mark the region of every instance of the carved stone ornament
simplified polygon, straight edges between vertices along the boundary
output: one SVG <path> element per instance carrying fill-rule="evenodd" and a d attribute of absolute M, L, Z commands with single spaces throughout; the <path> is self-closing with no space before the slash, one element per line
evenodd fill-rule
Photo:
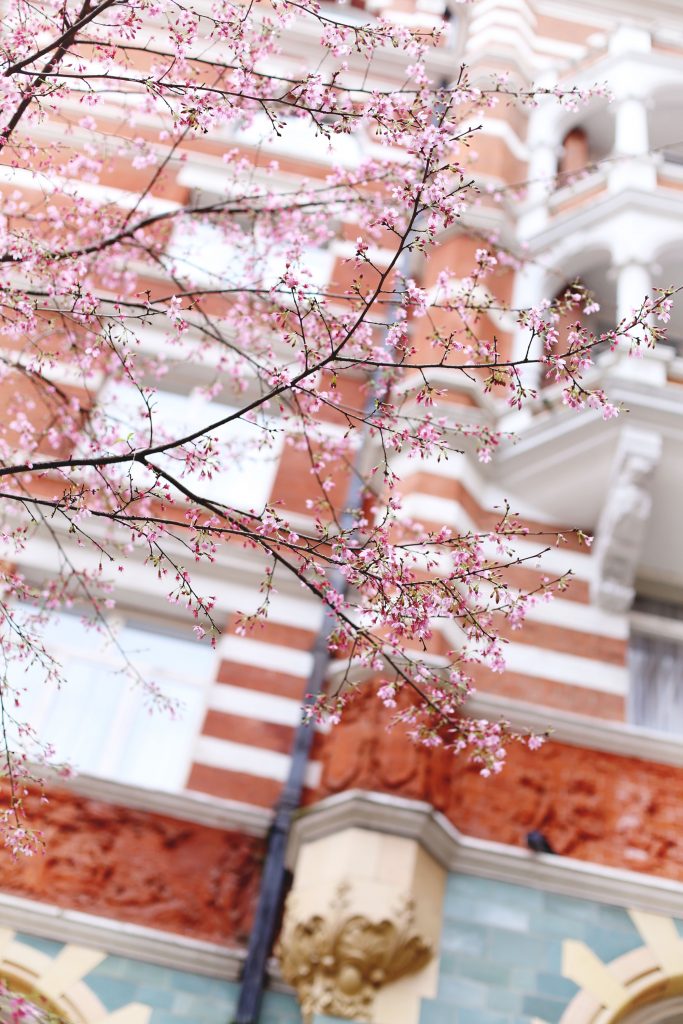
<path fill-rule="evenodd" d="M 295 892 L 289 896 L 284 926 L 277 948 L 283 978 L 295 988 L 306 1023 L 315 1013 L 370 1022 L 375 994 L 381 986 L 421 969 L 429 962 L 433 953 L 432 944 L 415 931 L 412 900 L 404 900 L 392 919 L 373 920 L 349 910 L 349 883 L 342 883 L 337 889 L 326 916 L 315 915 L 303 920 L 297 920 Z"/>
<path fill-rule="evenodd" d="M 661 437 L 654 432 L 629 428 L 623 432 L 613 468 L 611 485 L 598 525 L 594 554 L 597 571 L 593 586 L 593 600 L 601 607 L 610 611 L 623 613 L 629 609 L 635 595 L 634 582 L 642 546 L 652 507 L 651 489 L 653 477 L 661 456 L 662 446 Z"/>

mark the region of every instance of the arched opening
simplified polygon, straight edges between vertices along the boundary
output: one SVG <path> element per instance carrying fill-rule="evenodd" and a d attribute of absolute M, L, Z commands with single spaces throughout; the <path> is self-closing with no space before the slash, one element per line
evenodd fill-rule
<path fill-rule="evenodd" d="M 683 1018 L 683 942 L 676 924 L 671 918 L 632 909 L 628 913 L 645 944 L 607 963 L 603 963 L 595 953 L 582 942 L 569 939 L 563 943 L 563 975 L 576 983 L 581 988 L 568 1005 L 559 1024 L 681 1024 Z"/>
<path fill-rule="evenodd" d="M 652 284 L 654 288 L 668 288 L 679 284 L 683 275 L 683 239 L 666 247 L 658 253 L 651 269 L 652 277 Z M 664 344 L 675 350 L 677 355 L 683 356 L 683 296 L 674 295 L 669 322 L 665 325 L 667 337 Z M 681 150 L 681 161 L 683 165 L 683 144 Z"/>
<path fill-rule="evenodd" d="M 586 130 L 580 126 L 576 126 L 568 131 L 563 140 L 558 169 L 559 176 L 575 173 L 583 169 L 590 161 L 589 139 Z"/>
<path fill-rule="evenodd" d="M 648 115 L 649 150 L 658 155 L 665 165 L 683 167 L 683 91 L 669 88 L 664 92 L 658 92 L 653 96 Z"/>
<path fill-rule="evenodd" d="M 561 315 L 558 325 L 560 351 L 564 348 L 568 330 L 578 321 L 596 336 L 606 333 L 614 328 L 616 321 L 616 283 L 609 253 L 605 250 L 584 254 L 563 262 L 562 282 L 552 293 L 555 300 L 560 299 L 578 285 L 589 294 L 598 308 L 585 314 L 582 307 L 569 309 Z M 609 344 L 605 342 L 592 348 L 591 357 L 596 363 L 609 349 Z M 549 386 L 553 384 L 552 376 L 542 380 L 542 386 Z"/>
<path fill-rule="evenodd" d="M 4 1006 L 2 999 L 10 993 L 24 997 L 30 1006 L 35 1007 L 44 1016 L 17 1018 L 39 1024 L 97 1024 L 104 1024 L 115 1020 L 120 1024 L 149 1024 L 152 1008 L 141 1003 L 130 1003 L 110 1014 L 84 979 L 106 958 L 106 953 L 90 948 L 67 944 L 53 958 L 14 938 L 13 932 L 0 929 L 0 982 L 4 988 L 0 988 L 0 1021 L 12 1020 L 3 1014 Z"/>
<path fill-rule="evenodd" d="M 576 176 L 591 169 L 612 152 L 614 146 L 615 130 L 613 115 L 606 105 L 600 105 L 584 112 L 580 120 L 565 126 L 559 155 L 557 185 L 561 187 L 572 182 Z"/>
<path fill-rule="evenodd" d="M 106 1010 L 94 994 L 80 979 L 91 965 L 102 959 L 102 955 L 76 946 L 65 946 L 55 960 L 23 943 L 12 939 L 11 933 L 4 933 L 10 937 L 0 952 L 0 1020 L 6 1019 L 1 1015 L 6 1002 L 11 1005 L 13 996 L 23 997 L 31 1007 L 35 1007 L 42 1016 L 36 1017 L 36 1024 L 59 1022 L 66 1024 L 88 1024 L 106 1019 Z M 33 1018 L 26 1016 L 27 1021 Z"/>
<path fill-rule="evenodd" d="M 633 1012 L 625 1019 L 624 1024 L 680 1024 L 683 1019 L 683 997 L 675 997 L 671 999 L 660 1000 Z"/>
<path fill-rule="evenodd" d="M 15 981 L 11 983 L 4 977 L 0 977 L 0 1021 L 25 1021 L 31 1024 L 71 1024 L 55 1003 L 32 990 L 26 991 L 27 985 Z"/>

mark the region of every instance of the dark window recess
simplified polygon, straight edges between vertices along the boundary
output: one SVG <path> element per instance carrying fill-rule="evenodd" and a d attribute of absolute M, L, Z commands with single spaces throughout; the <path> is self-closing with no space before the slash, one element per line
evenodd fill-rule
<path fill-rule="evenodd" d="M 588 166 L 590 159 L 589 139 L 585 130 L 577 126 L 570 130 L 564 137 L 558 165 L 558 187 L 567 183 L 566 178 L 583 170 Z"/>
<path fill-rule="evenodd" d="M 637 598 L 633 609 L 635 613 L 629 644 L 629 660 L 630 682 L 628 716 L 633 724 L 664 732 L 683 735 L 683 606 L 654 600 Z M 680 626 L 681 639 L 675 637 Z"/>

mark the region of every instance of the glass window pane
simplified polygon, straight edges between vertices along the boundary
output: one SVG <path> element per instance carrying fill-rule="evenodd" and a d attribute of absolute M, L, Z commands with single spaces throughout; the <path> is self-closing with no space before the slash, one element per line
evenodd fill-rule
<path fill-rule="evenodd" d="M 208 479 L 200 469 L 186 471 L 184 454 L 171 452 L 155 456 L 152 461 L 176 477 L 202 497 L 244 510 L 261 509 L 269 498 L 277 468 L 282 442 L 281 433 L 270 434 L 260 425 L 239 419 L 208 433 L 218 439 L 218 467 Z M 158 390 L 150 399 L 152 410 L 153 444 L 179 439 L 222 419 L 236 411 L 233 407 L 207 401 L 199 396 L 191 396 Z M 137 447 L 149 445 L 149 422 L 145 401 L 136 389 L 121 384 L 106 388 L 100 395 L 100 403 L 109 420 L 116 423 L 121 437 Z M 152 482 L 152 476 L 139 465 L 132 470 L 137 483 Z"/>
<path fill-rule="evenodd" d="M 683 610 L 680 606 L 639 596 L 634 603 L 634 627 L 631 631 L 629 650 L 630 687 L 629 692 L 629 718 L 634 724 L 669 733 L 683 734 Z"/>
<path fill-rule="evenodd" d="M 211 648 L 190 638 L 172 636 L 136 625 L 124 625 L 116 631 L 117 642 L 143 678 L 160 686 L 164 696 L 178 702 L 178 710 L 174 717 L 159 709 L 150 709 L 150 699 L 143 688 L 132 683 L 125 672 L 125 661 L 117 647 L 96 631 L 88 630 L 77 615 L 55 614 L 44 629 L 45 647 L 60 661 L 64 681 L 60 688 L 46 682 L 39 667 L 18 667 L 11 677 L 12 684 L 25 690 L 17 716 L 34 726 L 41 740 L 54 746 L 56 761 L 69 761 L 76 770 L 144 787 L 177 790 L 183 787 L 188 772 L 193 748 L 203 720 L 206 688 L 213 672 L 214 654 Z"/>

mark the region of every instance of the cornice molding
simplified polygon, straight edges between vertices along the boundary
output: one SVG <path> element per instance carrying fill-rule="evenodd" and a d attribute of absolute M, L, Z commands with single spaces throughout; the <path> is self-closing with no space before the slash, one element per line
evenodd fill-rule
<path fill-rule="evenodd" d="M 515 483 L 517 473 L 529 467 L 538 467 L 540 458 L 555 460 L 563 453 L 571 457 L 583 446 L 595 446 L 595 426 L 600 420 L 600 412 L 590 409 L 571 411 L 558 403 L 556 407 L 531 421 L 528 426 L 521 424 L 518 429 L 513 419 L 508 422 L 509 429 L 518 431 L 515 442 L 503 444 L 495 459 L 501 485 L 509 487 Z M 659 430 L 664 437 L 683 442 L 683 406 L 680 400 L 680 387 L 675 385 L 655 386 L 621 378 L 612 366 L 607 366 L 590 378 L 590 385 L 605 387 L 614 402 L 629 409 L 629 425 Z M 601 442 L 614 442 L 621 430 L 621 422 L 617 419 L 605 424 L 601 430 Z"/>
<path fill-rule="evenodd" d="M 288 865 L 294 867 L 301 844 L 353 827 L 405 837 L 419 841 L 428 853 L 448 871 L 462 873 L 612 905 L 683 917 L 683 884 L 672 880 L 604 866 L 554 855 L 534 853 L 525 849 L 463 835 L 446 818 L 427 803 L 381 794 L 352 790 L 329 798 L 300 812 L 293 826 L 288 849 Z"/>
<path fill-rule="evenodd" d="M 481 693 L 468 701 L 468 711 L 477 717 L 485 717 L 489 719 L 506 718 L 515 728 L 529 729 L 533 732 L 543 732 L 551 728 L 553 740 L 574 746 L 638 759 L 647 762 L 683 767 L 683 739 L 617 721 L 603 719 L 500 697 L 491 696 Z"/>
<path fill-rule="evenodd" d="M 683 214 L 683 196 L 679 193 L 661 190 L 647 191 L 629 186 L 617 192 L 610 192 L 607 188 L 584 205 L 576 206 L 555 214 L 552 220 L 539 231 L 531 233 L 524 239 L 533 257 L 550 250 L 554 250 L 563 243 L 561 261 L 568 246 L 568 240 L 577 239 L 577 246 L 582 245 L 582 234 L 597 225 L 601 227 L 603 239 L 608 237 L 609 219 L 624 214 L 632 216 L 637 212 L 648 218 L 660 218 L 665 223 L 674 218 L 680 219 Z M 603 179 L 596 174 L 596 181 Z"/>
<path fill-rule="evenodd" d="M 538 12 L 547 14 L 573 21 L 585 20 L 588 24 L 605 25 L 610 18 L 615 18 L 620 23 L 627 19 L 632 19 L 636 23 L 652 28 L 654 22 L 660 28 L 659 18 L 672 22 L 676 27 L 683 26 L 683 9 L 678 0 L 650 0 L 646 6 L 639 0 L 568 0 L 536 0 L 535 7 Z"/>
<path fill-rule="evenodd" d="M 173 793 L 128 785 L 85 774 L 78 774 L 70 779 L 64 779 L 51 772 L 47 777 L 50 783 L 84 797 L 104 802 L 111 805 L 149 812 L 153 814 L 222 830 L 233 830 L 249 836 L 262 837 L 266 835 L 271 823 L 272 817 L 271 811 L 235 801 L 221 799 L 197 792 Z"/>

